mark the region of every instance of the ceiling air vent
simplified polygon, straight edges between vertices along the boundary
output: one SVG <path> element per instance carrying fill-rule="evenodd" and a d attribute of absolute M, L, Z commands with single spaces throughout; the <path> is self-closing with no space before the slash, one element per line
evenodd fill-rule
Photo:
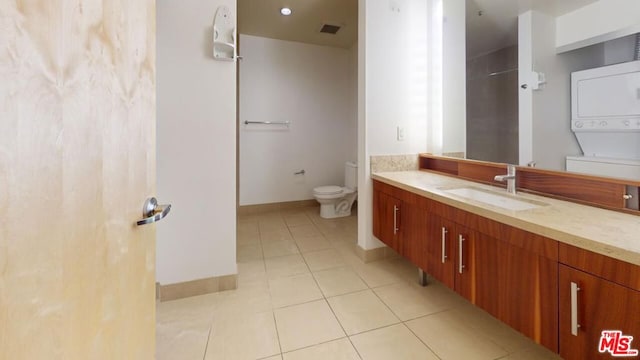
<path fill-rule="evenodd" d="M 334 34 L 335 34 L 339 31 L 341 27 L 336 25 L 324 24 L 323 24 L 320 30 L 321 33 Z"/>

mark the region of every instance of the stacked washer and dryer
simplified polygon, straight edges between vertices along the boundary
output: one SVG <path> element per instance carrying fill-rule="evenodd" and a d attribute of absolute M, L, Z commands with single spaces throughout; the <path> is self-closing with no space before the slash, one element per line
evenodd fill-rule
<path fill-rule="evenodd" d="M 571 73 L 571 110 L 572 114 L 571 127 L 581 147 L 583 156 L 567 156 L 566 161 L 567 171 L 640 181 L 640 60 L 575 72 Z M 638 209 L 638 189 L 630 188 L 632 199 L 626 205 L 630 208 Z"/>

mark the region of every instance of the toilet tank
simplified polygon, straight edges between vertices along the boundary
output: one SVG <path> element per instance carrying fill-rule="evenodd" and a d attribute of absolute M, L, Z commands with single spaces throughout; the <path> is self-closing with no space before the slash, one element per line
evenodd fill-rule
<path fill-rule="evenodd" d="M 357 164 L 353 162 L 346 162 L 345 165 L 345 187 L 355 190 L 357 189 Z"/>

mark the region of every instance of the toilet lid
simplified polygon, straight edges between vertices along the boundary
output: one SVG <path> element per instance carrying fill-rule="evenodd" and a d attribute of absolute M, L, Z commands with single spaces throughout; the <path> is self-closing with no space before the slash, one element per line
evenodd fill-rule
<path fill-rule="evenodd" d="M 343 190 L 341 187 L 337 186 L 322 186 L 314 189 L 314 192 L 318 194 L 327 195 L 332 195 L 341 193 Z"/>

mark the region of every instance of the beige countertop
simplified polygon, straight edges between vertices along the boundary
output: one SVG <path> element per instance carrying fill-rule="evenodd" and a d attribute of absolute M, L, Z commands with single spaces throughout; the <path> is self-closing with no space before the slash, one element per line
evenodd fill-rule
<path fill-rule="evenodd" d="M 470 187 L 509 196 L 504 189 L 424 171 L 373 172 L 372 178 L 439 202 L 509 225 L 571 245 L 605 255 L 640 266 L 640 217 L 632 215 L 569 202 L 525 193 L 518 193 L 515 197 L 524 201 L 544 203 L 544 205 L 533 209 L 514 211 L 465 198 L 446 192 L 447 189 Z"/>

